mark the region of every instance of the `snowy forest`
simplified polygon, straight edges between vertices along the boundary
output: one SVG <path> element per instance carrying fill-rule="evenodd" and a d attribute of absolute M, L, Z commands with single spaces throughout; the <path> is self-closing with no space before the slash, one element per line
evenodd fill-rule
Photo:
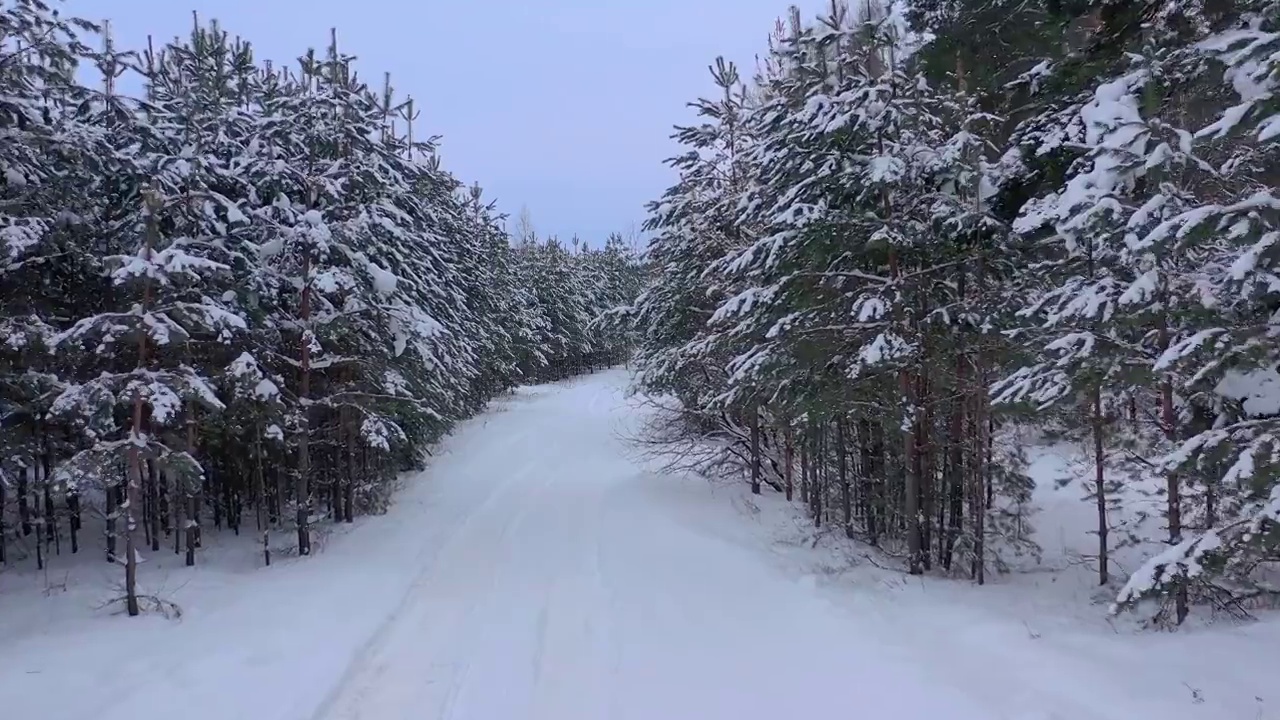
<path fill-rule="evenodd" d="M 849 714 L 851 685 L 861 711 L 908 720 L 1274 720 L 1280 584 L 1280 0 L 802 0 L 605 3 L 293 3 L 264 9 L 231 2 L 220 20 L 157 0 L 78 19 L 63 0 L 0 0 L 0 709 L 12 716 L 68 720 L 165 717 L 272 720 L 782 718 Z"/>
<path fill-rule="evenodd" d="M 1081 500 L 1093 508 L 1091 571 L 1116 612 L 1138 609 L 1161 625 L 1179 625 L 1197 608 L 1245 616 L 1280 599 L 1280 352 L 1274 339 L 1280 310 L 1280 4 L 1273 0 L 912 0 L 894 3 L 836 0 L 814 18 L 794 8 L 779 19 L 751 69 L 717 58 L 708 69 L 716 91 L 690 104 L 697 121 L 676 129 L 671 188 L 649 205 L 643 253 L 632 238 L 540 238 L 527 214 L 508 219 L 476 184 L 451 175 L 412 98 L 399 98 L 388 75 L 362 76 L 334 33 L 287 65 L 258 60 L 249 42 L 197 16 L 188 37 L 122 48 L 107 24 L 63 16 L 45 0 L 0 2 L 0 184 L 0 572 L 89 553 L 121 568 L 121 603 L 131 616 L 163 602 L 136 589 L 148 554 L 173 553 L 195 566 L 210 532 L 253 536 L 263 566 L 282 555 L 307 556 L 325 526 L 388 510 L 402 473 L 423 467 L 439 440 L 512 389 L 629 363 L 633 391 L 653 412 L 639 442 L 673 469 L 734 478 L 798 504 L 814 526 L 872 546 L 904 572 L 988 581 L 1038 551 L 1031 456 L 1044 442 L 1074 442 L 1088 460 Z M 1147 547 L 1141 565 L 1120 567 L 1117 550 Z"/>
<path fill-rule="evenodd" d="M 678 130 L 677 182 L 650 206 L 648 260 L 656 272 L 630 313 L 637 333 L 636 384 L 661 410 L 645 439 L 674 466 L 709 473 L 739 473 L 757 493 L 781 493 L 803 505 L 812 521 L 877 547 L 908 574 L 946 574 L 982 583 L 1037 547 L 1027 464 L 1033 440 L 1066 439 L 1079 444 L 1089 461 L 1081 500 L 1096 509 L 1091 567 L 1114 612 L 1137 609 L 1164 626 L 1181 624 L 1197 607 L 1239 614 L 1275 605 L 1280 547 L 1280 379 L 1276 338 L 1280 299 L 1280 3 L 1270 0 L 910 0 L 885 9 L 872 2 L 834 0 L 813 20 L 794 9 L 779 20 L 753 69 L 719 59 L 709 68 L 718 91 L 693 103 L 699 120 Z M 1109 561 L 1118 548 L 1139 540 L 1154 543 L 1143 564 L 1121 570 Z M 1157 509 L 1141 522 L 1117 522 L 1117 511 L 1140 502 Z"/>
<path fill-rule="evenodd" d="M 630 340 L 605 311 L 632 301 L 642 281 L 637 256 L 621 235 L 586 242 L 537 237 L 526 214 L 512 231 L 478 184 L 467 184 L 442 168 L 435 138 L 424 132 L 412 98 L 397 98 L 390 76 L 359 76 L 335 33 L 288 65 L 260 62 L 247 42 L 197 17 L 188 37 L 138 48 L 119 47 L 107 24 L 65 17 L 43 0 L 0 2 L 0 166 L 0 568 L 58 565 L 66 555 L 91 553 L 122 567 L 120 604 L 132 616 L 161 600 L 138 593 L 138 576 L 148 554 L 176 552 L 195 565 L 209 532 L 256 536 L 264 565 L 280 554 L 309 555 L 318 528 L 386 510 L 398 474 L 416 467 L 451 428 L 518 384 L 561 379 L 625 360 Z"/>

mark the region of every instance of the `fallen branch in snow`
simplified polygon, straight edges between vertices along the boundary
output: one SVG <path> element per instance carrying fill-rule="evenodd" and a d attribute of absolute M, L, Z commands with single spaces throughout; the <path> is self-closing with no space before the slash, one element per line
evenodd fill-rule
<path fill-rule="evenodd" d="M 903 574 L 908 574 L 905 568 L 894 568 L 884 565 L 879 562 L 869 553 L 863 552 L 862 557 L 875 567 L 887 571 Z"/>
<path fill-rule="evenodd" d="M 1209 602 L 1215 611 L 1225 613 L 1239 622 L 1256 619 L 1251 610 L 1256 608 L 1273 609 L 1280 605 L 1280 591 L 1257 587 L 1242 591 L 1228 588 L 1209 582 L 1197 583 L 1198 595 Z M 1162 607 L 1159 615 L 1167 615 L 1167 607 Z"/>
<path fill-rule="evenodd" d="M 48 568 L 46 564 L 45 575 L 45 587 L 42 593 L 46 596 L 50 596 L 56 592 L 62 593 L 67 591 L 70 577 L 70 571 L 64 572 L 61 583 L 55 583 L 49 579 Z"/>
<path fill-rule="evenodd" d="M 181 619 L 182 615 L 181 607 L 172 601 L 165 600 L 154 595 L 138 594 L 137 599 L 142 613 L 156 613 L 168 619 L 174 620 Z M 102 610 L 116 606 L 120 606 L 111 612 L 112 616 L 127 613 L 127 595 L 120 595 L 100 604 L 93 609 Z"/>
<path fill-rule="evenodd" d="M 313 523 L 311 532 L 312 554 L 323 553 L 327 544 L 328 539 L 333 535 L 332 525 Z M 299 557 L 298 546 L 296 542 L 273 549 L 273 556 Z M 328 517 L 328 513 L 317 514 L 316 518 L 322 521 Z"/>

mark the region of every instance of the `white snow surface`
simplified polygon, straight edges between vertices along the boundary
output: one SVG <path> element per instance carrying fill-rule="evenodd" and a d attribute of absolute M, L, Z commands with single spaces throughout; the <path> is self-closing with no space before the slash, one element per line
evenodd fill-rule
<path fill-rule="evenodd" d="M 1260 416 L 1280 413 L 1280 373 L 1273 368 L 1263 367 L 1244 371 L 1232 370 L 1226 372 L 1215 388 L 1215 392 L 1222 396 L 1241 401 L 1244 412 L 1251 416 Z"/>
<path fill-rule="evenodd" d="M 570 383 L 523 389 L 455 432 L 425 472 L 409 478 L 390 513 L 334 530 L 311 559 L 283 558 L 263 569 L 253 539 L 212 533 L 196 569 L 183 568 L 171 550 L 148 557 L 141 572 L 147 590 L 182 606 L 182 619 L 125 618 L 91 610 L 117 572 L 96 558 L 56 556 L 48 574 L 0 572 L 0 705 L 10 717 L 68 720 L 182 717 L 186 720 L 444 720 L 702 720 L 836 716 L 940 720 L 1266 720 L 1280 716 L 1273 697 L 1277 625 L 1197 627 L 1177 634 L 1138 633 L 1106 623 L 1101 606 L 1082 608 L 1067 574 L 977 588 L 961 581 L 909 578 L 854 559 L 856 545 L 812 533 L 781 498 L 653 471 L 629 449 L 644 412 L 623 397 L 626 375 L 613 371 Z M 1072 509 L 1090 509 L 1074 495 L 1049 499 Z M 1053 474 L 1067 467 L 1049 457 L 1039 472 Z"/>

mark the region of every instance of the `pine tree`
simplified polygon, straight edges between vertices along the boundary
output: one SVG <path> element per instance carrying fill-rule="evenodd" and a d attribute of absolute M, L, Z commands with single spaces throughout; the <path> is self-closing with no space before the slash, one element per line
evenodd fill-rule
<path fill-rule="evenodd" d="M 332 33 L 327 53 L 306 53 L 295 70 L 256 62 L 250 44 L 194 17 L 190 35 L 137 51 L 118 49 L 107 29 L 60 16 L 37 0 L 0 7 L 0 22 L 21 49 L 2 58 L 0 116 L 11 141 L 1 149 L 0 325 L 7 338 L 0 351 L 0 564 L 34 553 L 43 568 L 70 534 L 72 552 L 79 551 L 82 518 L 104 518 L 107 560 L 125 566 L 124 607 L 132 615 L 156 604 L 144 591 L 146 548 L 159 553 L 164 538 L 193 565 L 207 532 L 242 530 L 247 512 L 261 534 L 264 563 L 289 547 L 272 540 L 273 530 L 292 531 L 304 556 L 323 532 L 319 518 L 350 523 L 358 513 L 384 511 L 401 472 L 420 467 L 428 449 L 456 425 L 517 384 L 548 377 L 538 369 L 550 363 L 563 375 L 621 360 L 627 344 L 595 318 L 632 300 L 637 264 L 614 248 L 541 246 L 527 258 L 513 246 L 494 207 L 442 167 L 434 138 L 415 137 L 413 100 L 397 100 L 388 77 L 377 92 L 361 81 Z M 78 85 L 73 64 L 88 60 L 104 79 L 100 89 Z M 144 96 L 130 99 L 116 90 L 130 72 L 143 81 Z M 76 36 L 96 34 L 103 47 L 91 49 Z"/>

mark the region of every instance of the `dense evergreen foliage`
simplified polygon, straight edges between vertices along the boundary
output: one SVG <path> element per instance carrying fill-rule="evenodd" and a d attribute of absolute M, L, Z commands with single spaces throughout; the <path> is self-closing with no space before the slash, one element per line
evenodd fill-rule
<path fill-rule="evenodd" d="M 224 529 L 261 532 L 266 563 L 274 552 L 309 554 L 318 525 L 385 509 L 396 475 L 419 464 L 426 450 L 458 423 L 519 383 L 561 378 L 625 359 L 630 337 L 605 320 L 606 311 L 633 299 L 639 278 L 636 260 L 618 236 L 596 249 L 526 236 L 513 245 L 494 206 L 441 167 L 434 140 L 415 139 L 413 102 L 396 100 L 388 77 L 381 88 L 365 85 L 333 36 L 325 52 L 308 51 L 293 68 L 256 63 L 250 46 L 213 24 L 196 24 L 188 38 L 136 52 L 115 47 L 108 28 L 64 17 L 42 0 L 0 2 L 0 168 L 0 566 L 32 558 L 43 567 L 54 553 L 95 552 L 125 566 L 128 611 L 139 612 L 136 578 L 144 551 L 185 553 L 187 565 L 197 563 L 203 533 Z M 140 75 L 146 92 L 136 99 L 116 91 L 126 73 Z M 96 67 L 104 81 L 99 88 L 77 82 L 77 67 Z"/>
<path fill-rule="evenodd" d="M 680 178 L 651 209 L 650 281 L 635 306 L 639 390 L 669 399 L 655 431 L 697 467 L 734 466 L 760 491 L 799 492 L 815 523 L 831 522 L 896 556 L 911 573 L 940 570 L 983 579 L 1017 553 L 1037 553 L 1024 448 L 1010 439 L 1014 428 L 1049 430 L 1087 443 L 1092 467 L 1086 486 L 1098 513 L 1096 569 L 1122 609 L 1153 601 L 1158 619 L 1181 622 L 1196 603 L 1240 611 L 1277 595 L 1266 574 L 1280 558 L 1280 508 L 1276 250 L 1280 232 L 1280 6 L 1272 0 L 1031 0 L 910 0 L 881 11 L 878 3 L 832 1 L 829 12 L 809 23 L 796 10 L 774 30 L 767 55 L 750 83 L 724 60 L 711 67 L 719 94 L 696 103 L 699 121 L 675 134 L 686 151 L 671 161 Z M 1169 548 L 1127 574 L 1107 562 L 1118 543 L 1144 532 Z M 1115 527 L 1112 510 L 1141 492 L 1157 492 L 1165 512 L 1142 527 Z"/>

